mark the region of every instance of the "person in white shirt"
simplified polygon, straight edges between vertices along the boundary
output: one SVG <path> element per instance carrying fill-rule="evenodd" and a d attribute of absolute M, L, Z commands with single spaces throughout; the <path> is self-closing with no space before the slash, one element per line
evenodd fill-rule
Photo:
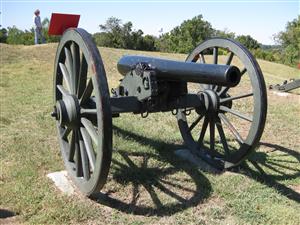
<path fill-rule="evenodd" d="M 39 14 L 40 16 L 40 12 L 38 8 L 34 13 L 35 14 L 34 18 L 35 30 L 35 40 L 34 40 L 36 45 L 39 44 L 39 40 L 41 40 L 41 43 L 45 43 L 45 39 L 42 33 L 42 25 L 41 20 Z"/>

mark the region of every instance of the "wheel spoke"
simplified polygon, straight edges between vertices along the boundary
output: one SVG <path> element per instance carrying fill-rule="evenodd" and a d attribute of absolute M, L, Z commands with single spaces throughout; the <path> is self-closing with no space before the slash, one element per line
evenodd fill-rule
<path fill-rule="evenodd" d="M 82 163 L 80 151 L 79 140 L 79 135 L 77 130 L 76 129 L 75 138 L 76 136 L 75 141 L 76 139 L 75 144 L 75 160 L 76 172 L 76 176 L 78 177 L 82 177 L 83 175 L 82 167 Z"/>
<path fill-rule="evenodd" d="M 90 164 L 91 170 L 94 171 L 95 167 L 95 155 L 92 144 L 92 141 L 85 128 L 81 127 L 83 128 L 80 128 L 84 143 L 87 154 Z"/>
<path fill-rule="evenodd" d="M 226 114 L 219 113 L 218 115 L 221 120 L 229 129 L 235 137 L 238 142 L 238 143 L 243 144 L 244 142 L 243 138 L 241 136 L 236 129 L 228 119 L 225 115 Z"/>
<path fill-rule="evenodd" d="M 214 47 L 213 50 L 213 64 L 218 64 L 218 47 Z M 216 85 L 209 85 L 210 89 L 215 89 Z"/>
<path fill-rule="evenodd" d="M 81 122 L 86 129 L 88 134 L 89 134 L 91 138 L 96 145 L 98 145 L 98 135 L 92 123 L 92 122 L 85 118 L 81 118 Z"/>
<path fill-rule="evenodd" d="M 65 96 L 70 95 L 69 91 L 68 91 L 61 85 L 57 85 L 57 89 L 60 91 L 63 96 Z"/>
<path fill-rule="evenodd" d="M 68 127 L 63 131 L 62 135 L 62 139 L 66 140 L 67 138 L 67 137 L 71 131 L 72 129 Z"/>
<path fill-rule="evenodd" d="M 80 149 L 81 161 L 83 172 L 83 176 L 87 181 L 90 177 L 90 173 L 89 168 L 88 158 L 84 142 L 82 138 L 82 136 L 79 131 L 79 143 Z"/>
<path fill-rule="evenodd" d="M 217 90 L 221 88 L 221 86 L 215 85 L 213 89 L 216 93 L 217 92 L 219 91 Z"/>
<path fill-rule="evenodd" d="M 74 42 L 72 42 L 71 46 L 72 60 L 73 58 L 72 65 L 73 83 L 74 90 L 74 94 L 77 94 L 77 90 L 79 75 L 80 58 L 80 54 L 78 45 Z"/>
<path fill-rule="evenodd" d="M 207 117 L 205 117 L 204 120 L 200 135 L 198 141 L 199 144 L 202 145 L 203 145 L 203 140 L 207 129 L 208 123 L 209 121 Z"/>
<path fill-rule="evenodd" d="M 226 65 L 230 65 L 232 61 L 234 54 L 235 53 L 231 52 L 230 53 L 227 58 L 226 63 Z"/>
<path fill-rule="evenodd" d="M 93 91 L 93 83 L 92 78 L 90 78 L 86 87 L 84 90 L 84 91 L 81 98 L 80 99 L 79 104 L 82 105 L 90 98 Z"/>
<path fill-rule="evenodd" d="M 197 119 L 193 122 L 189 128 L 189 132 L 193 130 L 193 129 L 200 121 L 203 117 L 203 115 L 199 115 Z"/>
<path fill-rule="evenodd" d="M 229 155 L 229 150 L 226 138 L 221 122 L 219 118 L 217 118 L 216 126 L 221 139 L 222 144 L 225 152 L 225 154 Z"/>
<path fill-rule="evenodd" d="M 241 76 L 247 72 L 247 69 L 245 67 L 241 70 L 240 74 L 241 72 Z"/>
<path fill-rule="evenodd" d="M 200 59 L 200 63 L 206 64 L 205 58 L 203 52 L 201 52 L 200 54 L 199 52 Z M 210 85 L 208 84 L 200 84 L 200 86 L 201 86 L 203 90 L 211 88 L 210 87 Z"/>
<path fill-rule="evenodd" d="M 210 150 L 214 151 L 215 149 L 215 124 L 214 119 L 215 118 L 211 117 L 210 122 Z"/>
<path fill-rule="evenodd" d="M 65 55 L 66 56 L 65 61 L 65 65 L 69 74 L 70 84 L 71 89 L 71 93 L 74 94 L 74 86 L 72 82 L 74 79 L 73 65 L 72 61 L 73 63 L 72 56 L 70 50 L 66 47 L 64 47 Z"/>
<path fill-rule="evenodd" d="M 68 160 L 72 162 L 74 161 L 75 146 L 76 138 L 76 132 L 77 131 L 73 130 L 70 141 L 70 148 L 69 153 Z"/>
<path fill-rule="evenodd" d="M 66 83 L 67 89 L 71 92 L 72 92 L 71 87 L 70 76 L 68 71 L 66 67 L 63 63 L 59 63 L 60 68 L 63 75 L 63 77 Z"/>
<path fill-rule="evenodd" d="M 218 93 L 218 96 L 222 96 L 224 94 L 228 91 L 230 87 L 222 87 L 221 91 Z"/>
<path fill-rule="evenodd" d="M 97 112 L 97 109 L 89 109 L 81 108 L 80 111 L 81 114 L 95 114 L 96 116 Z"/>
<path fill-rule="evenodd" d="M 225 106 L 222 106 L 221 104 L 220 109 L 221 110 L 222 110 L 230 113 L 241 118 L 250 122 L 254 121 L 253 120 L 252 117 L 250 117 L 239 112 L 235 110 L 229 108 Z"/>
<path fill-rule="evenodd" d="M 218 64 L 218 47 L 214 47 L 213 50 L 213 64 Z"/>
<path fill-rule="evenodd" d="M 77 97 L 80 98 L 81 98 L 82 95 L 84 91 L 86 83 L 86 76 L 88 68 L 88 65 L 85 58 L 83 54 L 82 54 L 80 66 L 80 71 L 78 76 L 79 76 L 78 80 L 77 93 Z"/>
<path fill-rule="evenodd" d="M 234 96 L 226 98 L 220 99 L 220 103 L 224 103 L 230 101 L 239 99 L 248 97 L 253 96 L 253 93 L 247 93 L 249 94 L 244 94 L 236 96 Z"/>
<path fill-rule="evenodd" d="M 196 62 L 199 58 L 200 57 L 198 53 L 193 59 L 192 62 Z"/>
<path fill-rule="evenodd" d="M 198 54 L 200 55 L 200 62 L 204 64 L 206 63 L 203 53 Z"/>

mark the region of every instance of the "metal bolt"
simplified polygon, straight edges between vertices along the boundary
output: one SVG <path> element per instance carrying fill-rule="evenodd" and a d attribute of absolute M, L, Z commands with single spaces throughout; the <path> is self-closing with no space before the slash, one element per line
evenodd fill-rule
<path fill-rule="evenodd" d="M 55 110 L 51 113 L 51 117 L 55 117 L 53 118 L 58 119 L 58 116 L 56 108 L 53 109 Z"/>

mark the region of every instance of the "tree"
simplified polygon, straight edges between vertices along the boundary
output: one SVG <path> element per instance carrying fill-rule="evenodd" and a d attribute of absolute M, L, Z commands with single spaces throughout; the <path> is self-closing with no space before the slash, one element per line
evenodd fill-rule
<path fill-rule="evenodd" d="M 214 30 L 209 22 L 203 20 L 203 15 L 199 15 L 189 20 L 186 20 L 180 25 L 176 27 L 168 33 L 162 35 L 159 39 L 158 47 L 162 50 L 172 52 L 187 53 L 194 49 L 197 45 L 206 39 L 213 36 Z"/>
<path fill-rule="evenodd" d="M 290 65 L 295 65 L 300 62 L 299 61 L 300 47 L 300 16 L 297 17 L 299 18 L 297 18 L 292 21 L 287 23 L 286 28 L 286 30 L 279 33 L 275 36 L 275 41 L 282 45 L 282 49 L 283 47 L 282 55 L 282 59 L 283 63 Z"/>
<path fill-rule="evenodd" d="M 99 25 L 100 29 L 101 30 L 108 33 L 115 33 L 113 32 L 119 33 L 121 29 L 121 20 L 115 17 L 111 17 L 106 20 L 105 24 L 101 24 Z"/>
<path fill-rule="evenodd" d="M 241 36 L 237 36 L 236 40 L 246 47 L 247 48 L 251 50 L 259 49 L 260 45 L 257 40 L 256 40 L 249 35 L 239 35 Z"/>
<path fill-rule="evenodd" d="M 138 31 L 133 31 L 130 36 L 130 38 L 133 44 L 132 45 L 132 49 L 139 50 L 143 50 L 143 31 L 139 29 Z"/>
<path fill-rule="evenodd" d="M 101 31 L 108 34 L 108 35 L 104 36 L 112 41 L 104 41 L 112 44 L 112 46 L 108 46 L 106 47 L 122 48 L 122 37 L 121 20 L 115 17 L 111 17 L 107 19 L 105 24 L 101 25 L 101 23 L 99 26 Z"/>
<path fill-rule="evenodd" d="M 154 37 L 150 36 L 143 36 L 143 31 L 139 29 L 140 30 L 134 31 L 132 30 L 133 25 L 130 21 L 124 24 L 123 25 L 120 19 L 113 17 L 109 17 L 105 23 L 106 24 L 99 25 L 101 32 L 93 35 L 95 41 L 97 45 L 102 46 L 117 48 L 131 49 L 142 50 L 155 50 L 155 41 Z"/>

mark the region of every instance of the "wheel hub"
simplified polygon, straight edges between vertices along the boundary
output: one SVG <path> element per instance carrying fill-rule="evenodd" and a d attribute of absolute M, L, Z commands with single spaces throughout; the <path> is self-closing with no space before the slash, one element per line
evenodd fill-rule
<path fill-rule="evenodd" d="M 217 93 L 213 90 L 209 89 L 207 89 L 200 93 L 199 92 L 199 97 L 204 103 L 204 107 L 198 108 L 196 110 L 198 114 L 217 114 L 215 113 L 219 112 L 220 102 L 220 98 Z"/>
<path fill-rule="evenodd" d="M 79 118 L 80 110 L 79 102 L 77 97 L 73 95 L 67 95 L 69 96 L 65 96 L 62 100 L 58 100 L 55 105 L 54 110 L 52 114 L 53 118 L 54 116 L 61 126 L 75 127 L 78 126 L 79 122 Z"/>

